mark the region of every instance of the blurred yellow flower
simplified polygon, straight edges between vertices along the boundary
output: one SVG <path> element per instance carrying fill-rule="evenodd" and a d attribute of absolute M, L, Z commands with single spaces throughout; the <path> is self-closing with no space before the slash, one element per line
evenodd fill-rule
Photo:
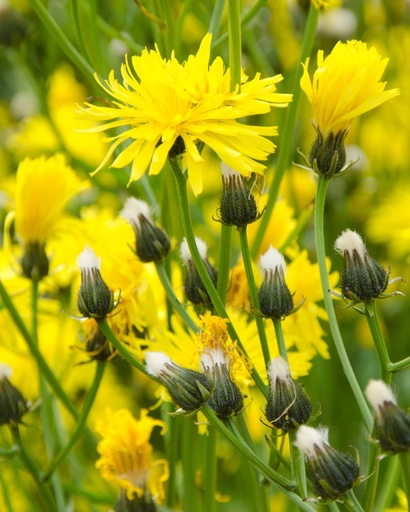
<path fill-rule="evenodd" d="M 136 420 L 127 409 L 122 409 L 114 413 L 108 412 L 106 419 L 98 422 L 96 426 L 97 432 L 101 434 L 103 438 L 99 443 L 97 449 L 101 456 L 96 464 L 104 479 L 118 483 L 120 487 L 127 491 L 127 498 L 132 499 L 135 494 L 142 498 L 147 489 L 154 499 L 160 502 L 164 495 L 163 483 L 168 479 L 168 462 L 163 459 L 154 460 L 153 453 L 153 448 L 149 441 L 154 426 L 161 426 L 164 434 L 165 424 L 160 420 L 154 419 L 148 416 L 148 410 L 142 409 L 140 419 Z"/>
<path fill-rule="evenodd" d="M 382 59 L 374 47 L 368 49 L 367 44 L 361 41 L 351 40 L 346 43 L 338 42 L 329 55 L 325 59 L 323 50 L 319 50 L 317 56 L 317 67 L 311 80 L 308 70 L 309 58 L 303 66 L 304 71 L 300 84 L 312 105 L 315 124 L 325 139 L 332 131 L 335 135 L 349 130 L 355 118 L 399 94 L 399 89 L 385 90 L 386 82 L 379 82 L 388 62 L 388 58 Z"/>
<path fill-rule="evenodd" d="M 212 34 L 206 34 L 196 55 L 190 55 L 184 63 L 180 64 L 173 53 L 170 60 L 163 59 L 158 49 L 149 51 L 145 49 L 140 56 L 134 56 L 120 67 L 124 85 L 119 84 L 112 71 L 104 83 L 96 76 L 97 81 L 109 96 L 114 99 L 112 106 L 98 106 L 88 103 L 79 111 L 80 118 L 107 123 L 85 131 L 101 131 L 112 128 L 128 127 L 108 140 L 113 144 L 96 172 L 105 166 L 118 146 L 131 138 L 131 142 L 115 159 L 111 166 L 121 168 L 132 162 L 130 181 L 138 180 L 150 166 L 149 173 L 155 175 L 161 171 L 168 157 L 175 157 L 185 152 L 189 171 L 191 187 L 197 195 L 202 189 L 202 180 L 199 166 L 203 159 L 196 145 L 200 141 L 212 148 L 224 162 L 247 177 L 254 173 L 262 174 L 265 168 L 258 160 L 264 160 L 275 150 L 275 145 L 263 136 L 277 135 L 276 127 L 263 127 L 246 125 L 236 122 L 241 117 L 269 112 L 272 106 L 285 107 L 291 100 L 291 95 L 276 93 L 276 84 L 283 78 L 279 75 L 262 80 L 258 73 L 252 81 L 242 72 L 240 90 L 230 91 L 230 70 L 225 70 L 222 59 L 218 57 L 209 65 Z"/>

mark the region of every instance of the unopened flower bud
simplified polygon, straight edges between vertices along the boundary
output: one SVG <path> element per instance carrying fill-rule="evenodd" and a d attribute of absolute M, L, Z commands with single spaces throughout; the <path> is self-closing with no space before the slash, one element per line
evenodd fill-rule
<path fill-rule="evenodd" d="M 335 243 L 335 250 L 344 256 L 344 268 L 341 278 L 342 295 L 356 302 L 368 302 L 382 295 L 388 284 L 389 273 L 375 260 L 370 256 L 364 243 L 360 235 L 354 231 L 350 230 L 345 230 L 337 239 Z"/>
<path fill-rule="evenodd" d="M 157 512 L 158 509 L 154 500 L 150 494 L 146 490 L 142 496 L 140 496 L 136 493 L 134 493 L 132 498 L 129 498 L 125 490 L 121 490 L 120 495 L 115 505 L 114 512 Z"/>
<path fill-rule="evenodd" d="M 232 380 L 230 374 L 230 369 L 228 356 L 224 353 L 222 349 L 219 348 L 215 349 L 208 349 L 201 353 L 200 360 L 205 373 L 208 377 L 212 385 L 213 390 L 207 404 L 216 413 L 219 418 L 227 418 L 240 413 L 243 409 L 243 396 L 237 385 Z"/>
<path fill-rule="evenodd" d="M 274 319 L 280 319 L 294 312 L 293 296 L 289 290 L 286 284 L 284 275 L 286 268 L 285 260 L 282 254 L 271 246 L 270 246 L 267 252 L 260 257 L 260 267 L 263 277 L 263 281 L 258 293 L 259 298 L 260 310 L 263 316 Z"/>
<path fill-rule="evenodd" d="M 182 411 L 189 412 L 195 411 L 202 407 L 209 397 L 211 385 L 207 376 L 203 374 L 190 369 L 184 368 L 178 365 L 167 356 L 160 352 L 145 352 L 146 364 L 146 370 L 152 376 L 157 378 L 167 389 L 173 401 L 179 406 Z"/>
<path fill-rule="evenodd" d="M 187 268 L 187 272 L 184 284 L 185 293 L 188 300 L 195 305 L 205 306 L 211 302 L 207 291 L 199 275 L 192 258 L 186 239 L 184 238 L 181 243 L 180 250 L 181 257 Z M 205 242 L 199 238 L 195 238 L 199 253 L 211 278 L 214 285 L 216 286 L 217 280 L 217 271 L 209 261 L 207 257 L 207 247 Z"/>
<path fill-rule="evenodd" d="M 410 450 L 410 415 L 398 407 L 395 397 L 390 387 L 385 384 L 382 380 L 370 380 L 365 391 L 366 396 L 375 411 L 375 435 L 383 450 L 387 452 L 398 453 Z"/>
<path fill-rule="evenodd" d="M 347 134 L 347 130 L 336 133 L 331 132 L 324 138 L 320 130 L 317 126 L 316 131 L 317 135 L 310 152 L 309 157 L 310 166 L 319 174 L 326 176 L 330 178 L 341 171 L 346 162 L 345 138 Z"/>
<path fill-rule="evenodd" d="M 290 373 L 289 364 L 280 356 L 271 360 L 268 367 L 268 378 L 270 386 L 270 392 L 266 407 L 265 415 L 268 421 L 272 426 L 285 432 L 296 430 L 301 425 L 305 423 L 309 420 L 311 414 L 312 408 L 310 400 L 302 384 L 296 384 L 292 378 Z"/>
<path fill-rule="evenodd" d="M 81 285 L 78 294 L 78 309 L 84 317 L 90 317 L 98 319 L 103 319 L 115 308 L 114 293 L 110 290 L 103 280 L 100 271 L 100 260 L 95 254 L 93 250 L 88 247 L 86 247 L 77 259 L 81 273 Z"/>
<path fill-rule="evenodd" d="M 18 389 L 10 383 L 10 378 L 12 371 L 10 367 L 4 363 L 0 363 L 0 425 L 7 424 L 16 425 L 21 422 L 22 416 L 28 411 L 28 404 Z"/>
<path fill-rule="evenodd" d="M 91 336 L 87 341 L 86 346 L 86 353 L 90 356 L 91 360 L 94 360 L 102 362 L 110 360 L 116 355 L 112 352 L 111 347 L 107 339 L 101 330 L 98 327 L 96 331 Z"/>
<path fill-rule="evenodd" d="M 297 430 L 295 446 L 306 455 L 308 464 L 309 476 L 312 482 L 317 496 L 327 500 L 334 500 L 342 496 L 355 486 L 359 479 L 360 475 L 360 469 L 354 458 L 331 447 L 328 441 L 328 428 L 316 429 L 303 425 Z"/>
<path fill-rule="evenodd" d="M 145 263 L 152 262 L 159 262 L 169 253 L 170 247 L 170 241 L 167 235 L 163 230 L 156 226 L 152 220 L 150 208 L 146 202 L 131 197 L 126 200 L 123 210 L 119 214 L 130 223 L 134 230 L 136 241 L 136 248 L 135 252 L 140 260 Z"/>
<path fill-rule="evenodd" d="M 219 206 L 217 213 L 217 219 L 225 225 L 241 227 L 252 223 L 259 219 L 261 215 L 258 211 L 254 196 L 249 190 L 244 176 L 230 168 L 230 167 L 223 163 L 221 165 L 222 173 L 223 191 Z"/>
<path fill-rule="evenodd" d="M 40 280 L 48 275 L 49 269 L 49 260 L 45 250 L 45 244 L 35 241 L 24 243 L 23 255 L 21 259 L 21 266 L 23 275 L 31 280 L 34 276 L 38 280 Z"/>

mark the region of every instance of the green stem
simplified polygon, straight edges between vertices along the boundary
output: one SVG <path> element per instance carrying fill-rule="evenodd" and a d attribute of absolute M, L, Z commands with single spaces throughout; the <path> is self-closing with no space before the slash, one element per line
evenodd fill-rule
<path fill-rule="evenodd" d="M 391 372 L 396 372 L 407 368 L 410 367 L 410 356 L 406 358 L 405 358 L 402 360 L 394 363 L 390 363 L 388 367 L 388 370 Z"/>
<path fill-rule="evenodd" d="M 242 255 L 248 284 L 249 293 L 251 301 L 251 306 L 259 311 L 260 307 L 258 293 L 253 272 L 246 231 L 246 226 L 242 226 L 239 230 L 240 239 Z M 260 341 L 263 355 L 266 367 L 267 367 L 271 359 L 263 318 L 256 314 L 255 319 L 257 326 Z"/>
<path fill-rule="evenodd" d="M 304 457 L 297 448 L 294 443 L 296 439 L 296 432 L 290 432 L 289 435 L 290 452 L 291 460 L 291 470 L 292 478 L 297 482 L 297 486 L 299 495 L 303 498 L 307 498 L 307 483 L 305 467 L 305 459 Z"/>
<path fill-rule="evenodd" d="M 408 504 L 410 505 L 410 454 L 407 450 L 407 452 L 402 452 L 399 454 L 399 458 L 401 470 L 401 476 L 404 489 L 407 499 Z"/>
<path fill-rule="evenodd" d="M 186 177 L 181 170 L 178 162 L 174 159 L 169 159 L 172 170 L 174 174 L 180 211 L 181 217 L 181 221 L 191 256 L 200 277 L 207 291 L 217 313 L 222 318 L 229 318 L 224 305 L 210 277 L 199 253 L 196 243 L 192 223 L 186 187 Z M 246 358 L 247 353 L 231 321 L 227 325 L 228 332 L 232 340 L 236 341 Z M 266 396 L 267 389 L 262 379 L 254 367 L 251 369 L 251 374 L 256 384 Z"/>
<path fill-rule="evenodd" d="M 185 512 L 197 511 L 199 512 L 202 510 L 199 492 L 196 482 L 198 455 L 198 437 L 197 430 L 198 428 L 192 418 L 185 418 L 183 426 L 182 455 L 184 499 L 184 508 Z"/>
<path fill-rule="evenodd" d="M 287 351 L 283 334 L 282 323 L 283 322 L 279 319 L 272 319 L 273 324 L 276 336 L 279 354 L 286 361 L 288 361 Z"/>
<path fill-rule="evenodd" d="M 291 161 L 291 156 L 293 149 L 293 141 L 299 105 L 301 89 L 300 88 L 300 81 L 303 71 L 302 66 L 298 65 L 295 74 L 294 83 L 292 91 L 293 95 L 293 99 L 287 109 L 283 130 L 279 145 L 280 149 L 274 175 L 273 182 L 270 188 L 268 201 L 265 212 L 259 224 L 258 230 L 254 239 L 251 251 L 252 256 L 255 257 L 258 252 L 268 225 L 270 219 L 278 196 L 279 189 L 283 176 Z M 309 12 L 303 37 L 300 61 L 304 63 L 311 53 L 314 41 L 319 12 L 311 2 Z"/>
<path fill-rule="evenodd" d="M 156 266 L 157 273 L 164 288 L 166 292 L 167 297 L 174 310 L 178 313 L 188 327 L 195 333 L 199 332 L 199 328 L 194 321 L 187 312 L 176 296 L 168 277 L 163 263 L 161 262 L 155 264 Z"/>
<path fill-rule="evenodd" d="M 225 5 L 225 0 L 216 0 L 212 13 L 210 23 L 208 28 L 208 32 L 213 34 L 213 40 L 218 35 L 222 17 Z"/>
<path fill-rule="evenodd" d="M 14 443 L 17 445 L 21 462 L 31 475 L 38 487 L 39 494 L 46 508 L 46 511 L 52 512 L 56 512 L 56 504 L 48 486 L 40 480 L 40 471 L 35 462 L 26 450 L 21 440 L 19 428 L 18 426 L 11 426 L 11 431 Z"/>
<path fill-rule="evenodd" d="M 122 357 L 134 367 L 141 371 L 142 373 L 147 374 L 144 365 L 135 358 L 121 343 L 116 337 L 109 326 L 106 319 L 103 319 L 98 322 L 100 328 L 107 340 L 109 341 Z"/>
<path fill-rule="evenodd" d="M 214 428 L 208 428 L 208 434 L 205 440 L 204 469 L 203 476 L 204 474 L 204 509 L 208 512 L 216 512 L 216 502 L 215 497 L 217 489 L 217 459 L 216 455 L 217 433 Z"/>
<path fill-rule="evenodd" d="M 317 193 L 315 205 L 315 239 L 317 255 L 325 306 L 328 315 L 329 325 L 338 355 L 347 379 L 350 385 L 358 405 L 368 432 L 371 432 L 373 427 L 373 418 L 359 385 L 347 354 L 340 332 L 335 312 L 333 301 L 329 292 L 330 288 L 326 263 L 326 257 L 324 235 L 324 209 L 326 196 L 329 180 L 321 174 L 318 179 Z"/>
<path fill-rule="evenodd" d="M 175 507 L 177 499 L 177 474 L 179 461 L 180 441 L 179 434 L 181 431 L 181 421 L 186 420 L 181 416 L 171 416 L 170 414 L 173 410 L 170 402 L 164 402 L 162 410 L 163 419 L 167 426 L 164 438 L 169 468 L 169 478 L 167 482 L 166 493 L 166 505 L 169 509 L 173 509 Z"/>
<path fill-rule="evenodd" d="M 4 503 L 6 507 L 6 512 L 14 512 L 14 509 L 12 503 L 10 499 L 10 495 L 8 486 L 5 481 L 3 477 L 4 474 L 3 471 L 0 471 L 0 487 L 2 491 L 2 495 Z"/>
<path fill-rule="evenodd" d="M 391 504 L 398 484 L 400 468 L 399 463 L 399 457 L 393 456 L 388 458 L 388 465 L 385 472 L 385 475 L 381 483 L 380 489 L 377 495 L 377 500 L 375 501 L 374 508 L 371 512 L 384 512 Z"/>
<path fill-rule="evenodd" d="M 72 14 L 74 29 L 82 55 L 84 56 L 88 64 L 90 64 L 91 60 L 86 46 L 84 40 L 82 28 L 81 24 L 80 19 L 79 7 L 78 0 L 70 0 L 69 5 L 70 3 L 70 9 Z"/>
<path fill-rule="evenodd" d="M 45 360 L 36 344 L 33 340 L 27 328 L 14 305 L 3 284 L 0 279 L 0 295 L 4 305 L 9 312 L 14 322 L 27 344 L 31 353 L 36 361 L 40 372 L 47 381 L 47 382 L 52 389 L 56 397 L 60 400 L 75 419 L 78 419 L 79 414 L 75 406 L 66 394 L 64 390 Z"/>
<path fill-rule="evenodd" d="M 370 444 L 369 459 L 368 457 L 367 471 L 368 479 L 366 480 L 366 484 L 364 496 L 362 501 L 364 509 L 368 511 L 372 511 L 375 503 L 378 482 L 379 478 L 380 462 L 380 454 L 381 450 L 379 445 L 373 442 Z"/>
<path fill-rule="evenodd" d="M 348 492 L 347 497 L 345 500 L 345 505 L 353 512 L 364 512 L 364 511 L 361 505 L 353 491 L 354 490 L 352 490 Z"/>
<path fill-rule="evenodd" d="M 30 4 L 37 14 L 44 25 L 50 33 L 53 38 L 60 46 L 70 60 L 88 77 L 93 77 L 94 71 L 92 68 L 72 44 L 61 29 L 57 24 L 41 1 L 42 0 L 30 0 Z"/>
<path fill-rule="evenodd" d="M 221 223 L 221 231 L 219 251 L 218 270 L 217 290 L 223 304 L 225 304 L 229 282 L 230 264 L 231 253 L 232 235 L 233 231 L 231 226 L 227 226 Z"/>
<path fill-rule="evenodd" d="M 228 24 L 229 46 L 229 61 L 231 85 L 231 90 L 234 91 L 238 86 L 238 91 L 240 91 L 241 79 L 242 43 L 241 36 L 240 1 L 241 0 L 228 0 Z"/>
<path fill-rule="evenodd" d="M 392 376 L 389 371 L 389 367 L 391 363 L 383 335 L 380 326 L 377 315 L 375 299 L 370 302 L 364 304 L 364 310 L 366 319 L 373 339 L 377 356 L 379 361 L 381 378 L 388 384 L 390 384 Z"/>
<path fill-rule="evenodd" d="M 83 431 L 89 414 L 98 392 L 105 368 L 105 363 L 101 362 L 97 362 L 96 372 L 91 386 L 86 396 L 83 407 L 80 414 L 76 425 L 71 437 L 67 443 L 55 457 L 52 461 L 50 467 L 44 476 L 45 482 L 52 475 L 58 466 L 65 458 L 81 435 Z"/>

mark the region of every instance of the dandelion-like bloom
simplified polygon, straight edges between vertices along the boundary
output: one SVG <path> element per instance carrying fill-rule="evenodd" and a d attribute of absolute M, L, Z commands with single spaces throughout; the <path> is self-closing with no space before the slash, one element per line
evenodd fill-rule
<path fill-rule="evenodd" d="M 165 425 L 162 421 L 148 417 L 148 410 L 142 409 L 140 420 L 136 420 L 127 409 L 121 409 L 115 413 L 107 415 L 106 421 L 99 421 L 95 429 L 104 437 L 99 443 L 97 449 L 101 456 L 96 465 L 105 480 L 118 482 L 120 487 L 126 490 L 128 499 L 132 499 L 135 494 L 140 498 L 148 491 L 154 499 L 160 502 L 164 495 L 163 483 L 168 479 L 168 468 L 167 461 L 161 459 L 153 461 L 153 448 L 149 441 L 154 426 L 161 426 L 164 434 Z"/>
<path fill-rule="evenodd" d="M 315 125 L 317 132 L 317 138 L 312 148 L 309 159 L 311 166 L 316 158 L 320 174 L 327 174 L 334 158 L 334 168 L 332 174 L 340 171 L 345 164 L 346 158 L 344 147 L 344 140 L 349 129 L 357 117 L 399 94 L 399 89 L 385 90 L 386 82 L 381 82 L 381 77 L 388 63 L 388 58 L 382 59 L 374 47 L 368 49 L 367 44 L 361 41 L 351 40 L 346 43 L 338 42 L 329 55 L 325 59 L 323 50 L 318 50 L 317 61 L 317 67 L 311 79 L 308 71 L 309 59 L 303 65 L 304 71 L 300 84 L 312 105 Z"/>
<path fill-rule="evenodd" d="M 184 63 L 179 63 L 173 52 L 169 60 L 163 59 L 157 47 L 153 50 L 144 49 L 141 55 L 131 57 L 121 67 L 123 84 L 119 83 L 112 70 L 108 79 L 103 82 L 96 76 L 97 81 L 110 97 L 114 99 L 112 106 L 98 106 L 87 103 L 80 112 L 81 118 L 101 121 L 105 123 L 88 131 L 101 131 L 112 128 L 127 127 L 111 138 L 112 144 L 106 156 L 96 171 L 105 166 L 118 146 L 127 140 L 132 141 L 114 160 L 111 167 L 120 168 L 132 163 L 130 182 L 139 179 L 149 166 L 149 173 L 154 176 L 161 171 L 168 157 L 172 158 L 186 152 L 191 187 L 196 194 L 202 191 L 202 181 L 199 165 L 203 160 L 196 145 L 200 141 L 212 148 L 224 162 L 245 176 L 255 173 L 262 174 L 266 166 L 255 160 L 265 160 L 276 146 L 264 136 L 277 135 L 277 128 L 245 125 L 236 121 L 241 117 L 269 112 L 272 106 L 285 107 L 291 101 L 292 95 L 276 93 L 276 84 L 282 80 L 282 75 L 262 79 L 258 73 L 252 81 L 242 72 L 240 89 L 230 90 L 230 70 L 225 70 L 222 59 L 218 57 L 209 65 L 212 34 L 206 34 L 196 55 L 190 55 Z"/>

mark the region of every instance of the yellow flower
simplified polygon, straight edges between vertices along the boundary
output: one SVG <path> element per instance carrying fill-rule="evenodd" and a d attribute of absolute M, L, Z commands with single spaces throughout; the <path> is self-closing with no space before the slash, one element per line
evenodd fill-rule
<path fill-rule="evenodd" d="M 36 159 L 27 158 L 20 163 L 17 172 L 15 208 L 15 227 L 18 238 L 25 243 L 35 242 L 43 244 L 56 228 L 66 205 L 71 198 L 86 188 L 86 184 L 78 179 L 73 169 L 66 164 L 65 159 L 62 155 L 58 154 L 50 158 L 41 157 Z"/>
<path fill-rule="evenodd" d="M 312 105 L 315 123 L 325 139 L 332 132 L 336 135 L 349 129 L 356 117 L 372 109 L 400 93 L 398 89 L 385 90 L 386 82 L 379 82 L 388 62 L 388 58 L 382 59 L 375 48 L 368 49 L 367 44 L 361 41 L 351 40 L 346 43 L 338 42 L 329 55 L 325 59 L 323 50 L 318 50 L 317 61 L 318 66 L 311 79 L 308 70 L 309 58 L 304 65 L 304 72 L 300 84 Z"/>
<path fill-rule="evenodd" d="M 241 117 L 269 112 L 272 106 L 285 107 L 291 100 L 291 95 L 276 93 L 276 84 L 283 78 L 279 75 L 262 80 L 258 73 L 252 81 L 242 72 L 240 90 L 230 91 L 230 70 L 225 70 L 222 59 L 218 57 L 209 65 L 211 41 L 211 34 L 206 34 L 196 55 L 190 55 L 184 63 L 180 64 L 173 53 L 169 60 L 163 59 L 158 49 L 152 50 L 145 49 L 140 56 L 134 56 L 121 66 L 123 85 L 118 82 L 112 70 L 104 84 L 96 75 L 97 81 L 114 100 L 111 106 L 97 106 L 88 103 L 79 113 L 83 119 L 103 121 L 102 125 L 85 131 L 101 131 L 112 128 L 128 127 L 109 139 L 113 144 L 101 164 L 95 172 L 99 171 L 108 161 L 119 145 L 130 139 L 131 143 L 117 156 L 111 165 L 117 169 L 132 163 L 130 182 L 139 179 L 149 166 L 149 173 L 154 176 L 161 171 L 168 157 L 175 157 L 185 152 L 192 190 L 197 194 L 203 189 L 200 168 L 203 159 L 197 147 L 197 142 L 203 142 L 213 149 L 224 162 L 245 176 L 255 173 L 262 174 L 266 167 L 255 160 L 265 160 L 276 146 L 263 136 L 277 135 L 276 127 L 262 127 L 245 125 L 236 121 Z"/>
<path fill-rule="evenodd" d="M 116 482 L 127 491 L 127 497 L 131 500 L 136 493 L 141 498 L 147 489 L 154 499 L 160 502 L 164 495 L 163 483 L 168 479 L 168 465 L 166 460 L 161 459 L 153 461 L 153 448 L 149 441 L 154 426 L 161 426 L 164 434 L 165 424 L 160 420 L 154 419 L 148 416 L 148 410 L 142 409 L 140 420 L 136 420 L 127 409 L 122 409 L 114 413 L 107 413 L 106 419 L 97 423 L 96 430 L 104 437 L 99 443 L 97 449 L 101 456 L 95 466 L 101 470 L 102 477 L 108 481 Z"/>

